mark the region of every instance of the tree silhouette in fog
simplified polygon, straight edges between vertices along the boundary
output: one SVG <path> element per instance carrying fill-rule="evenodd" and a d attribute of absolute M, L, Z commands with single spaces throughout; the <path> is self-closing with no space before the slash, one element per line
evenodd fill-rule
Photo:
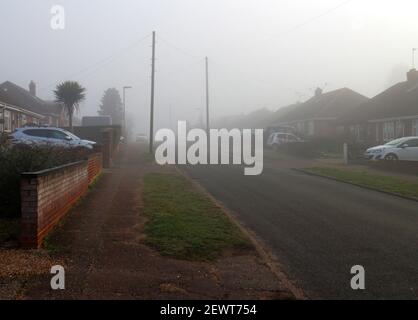
<path fill-rule="evenodd" d="M 123 105 L 120 94 L 118 90 L 114 88 L 110 88 L 105 91 L 103 96 L 101 100 L 100 110 L 98 112 L 99 115 L 104 116 L 110 116 L 112 119 L 112 123 L 116 125 L 121 125 L 123 121 Z"/>
<path fill-rule="evenodd" d="M 73 131 L 73 116 L 75 111 L 79 110 L 79 105 L 85 98 L 86 89 L 77 82 L 73 81 L 65 81 L 67 82 L 60 83 L 54 91 L 56 99 L 56 101 L 64 105 L 67 114 L 69 119 L 70 130 Z"/>

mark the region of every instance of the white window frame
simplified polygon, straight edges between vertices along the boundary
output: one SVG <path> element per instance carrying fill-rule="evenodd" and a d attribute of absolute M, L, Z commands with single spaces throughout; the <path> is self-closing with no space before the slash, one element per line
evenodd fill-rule
<path fill-rule="evenodd" d="M 396 134 L 395 138 L 400 138 L 405 136 L 405 126 L 403 121 L 401 120 L 397 120 L 395 123 L 395 134 Z"/>
<path fill-rule="evenodd" d="M 4 130 L 3 120 L 4 118 L 3 114 L 5 109 L 4 108 L 0 106 L 0 121 L 1 119 L 0 128 L 0 132 L 1 134 Z"/>
<path fill-rule="evenodd" d="M 413 130 L 412 134 L 416 136 L 418 136 L 418 119 L 414 119 L 416 120 L 413 120 L 413 127 L 412 125 Z"/>
<path fill-rule="evenodd" d="M 394 121 L 390 121 L 388 122 L 384 122 L 383 125 L 383 141 L 385 142 L 389 142 L 395 139 L 395 123 Z"/>
<path fill-rule="evenodd" d="M 308 134 L 309 136 L 313 136 L 315 133 L 315 126 L 314 121 L 309 121 L 308 124 Z"/>
<path fill-rule="evenodd" d="M 5 109 L 3 115 L 4 122 L 3 124 L 4 128 L 4 132 L 11 132 L 12 130 L 12 122 L 11 120 L 12 114 L 10 110 Z"/>

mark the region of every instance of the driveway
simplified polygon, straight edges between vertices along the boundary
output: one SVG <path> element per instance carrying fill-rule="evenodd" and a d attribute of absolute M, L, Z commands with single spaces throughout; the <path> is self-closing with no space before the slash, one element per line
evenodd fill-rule
<path fill-rule="evenodd" d="M 189 166 L 183 168 L 192 178 L 196 180 L 227 207 L 238 215 L 240 221 L 257 234 L 271 249 L 278 258 L 285 271 L 311 298 L 338 299 L 349 299 L 418 298 L 418 203 L 385 194 L 338 182 L 293 171 L 292 166 L 303 166 L 303 163 L 266 160 L 263 175 L 254 177 L 244 176 L 242 167 L 230 166 Z M 363 265 L 366 271 L 366 291 L 352 291 L 350 284 L 351 277 L 350 270 L 353 265 Z"/>

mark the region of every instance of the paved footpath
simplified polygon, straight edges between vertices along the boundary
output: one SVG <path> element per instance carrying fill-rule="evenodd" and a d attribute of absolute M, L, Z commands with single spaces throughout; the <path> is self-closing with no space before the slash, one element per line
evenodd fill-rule
<path fill-rule="evenodd" d="M 147 170 L 174 170 L 169 168 L 157 168 L 140 156 L 138 146 L 128 148 L 126 155 L 117 167 L 105 172 L 95 187 L 81 204 L 77 206 L 48 240 L 47 246 L 55 251 L 51 258 L 56 261 L 64 261 L 66 272 L 66 291 L 52 291 L 49 286 L 51 275 L 47 272 L 43 275 L 38 275 L 26 280 L 23 290 L 22 298 L 27 299 L 186 299 L 228 299 L 249 298 L 276 299 L 292 297 L 281 281 L 280 282 L 253 251 L 239 255 L 227 256 L 214 263 L 181 261 L 162 257 L 144 244 L 141 195 L 142 177 Z"/>

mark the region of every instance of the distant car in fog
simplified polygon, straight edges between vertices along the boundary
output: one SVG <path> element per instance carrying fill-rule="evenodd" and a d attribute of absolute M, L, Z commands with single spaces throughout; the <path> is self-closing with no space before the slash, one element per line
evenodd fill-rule
<path fill-rule="evenodd" d="M 367 149 L 364 155 L 367 160 L 399 160 L 414 161 L 418 161 L 418 137 L 405 137 L 398 139 L 394 140 L 383 145 L 377 146 Z"/>
<path fill-rule="evenodd" d="M 147 135 L 143 134 L 138 134 L 136 137 L 136 142 L 139 143 L 144 143 L 148 142 L 148 138 Z"/>
<path fill-rule="evenodd" d="M 278 132 L 271 134 L 267 141 L 267 146 L 272 148 L 276 148 L 280 146 L 281 145 L 289 143 L 302 142 L 300 138 L 293 134 L 289 133 L 283 133 Z"/>
<path fill-rule="evenodd" d="M 52 145 L 61 146 L 69 148 L 75 148 L 80 147 L 82 148 L 93 149 L 96 142 L 81 139 L 70 132 L 63 129 L 50 127 L 25 127 L 16 129 L 9 137 L 11 142 L 14 144 L 41 145 Z"/>

